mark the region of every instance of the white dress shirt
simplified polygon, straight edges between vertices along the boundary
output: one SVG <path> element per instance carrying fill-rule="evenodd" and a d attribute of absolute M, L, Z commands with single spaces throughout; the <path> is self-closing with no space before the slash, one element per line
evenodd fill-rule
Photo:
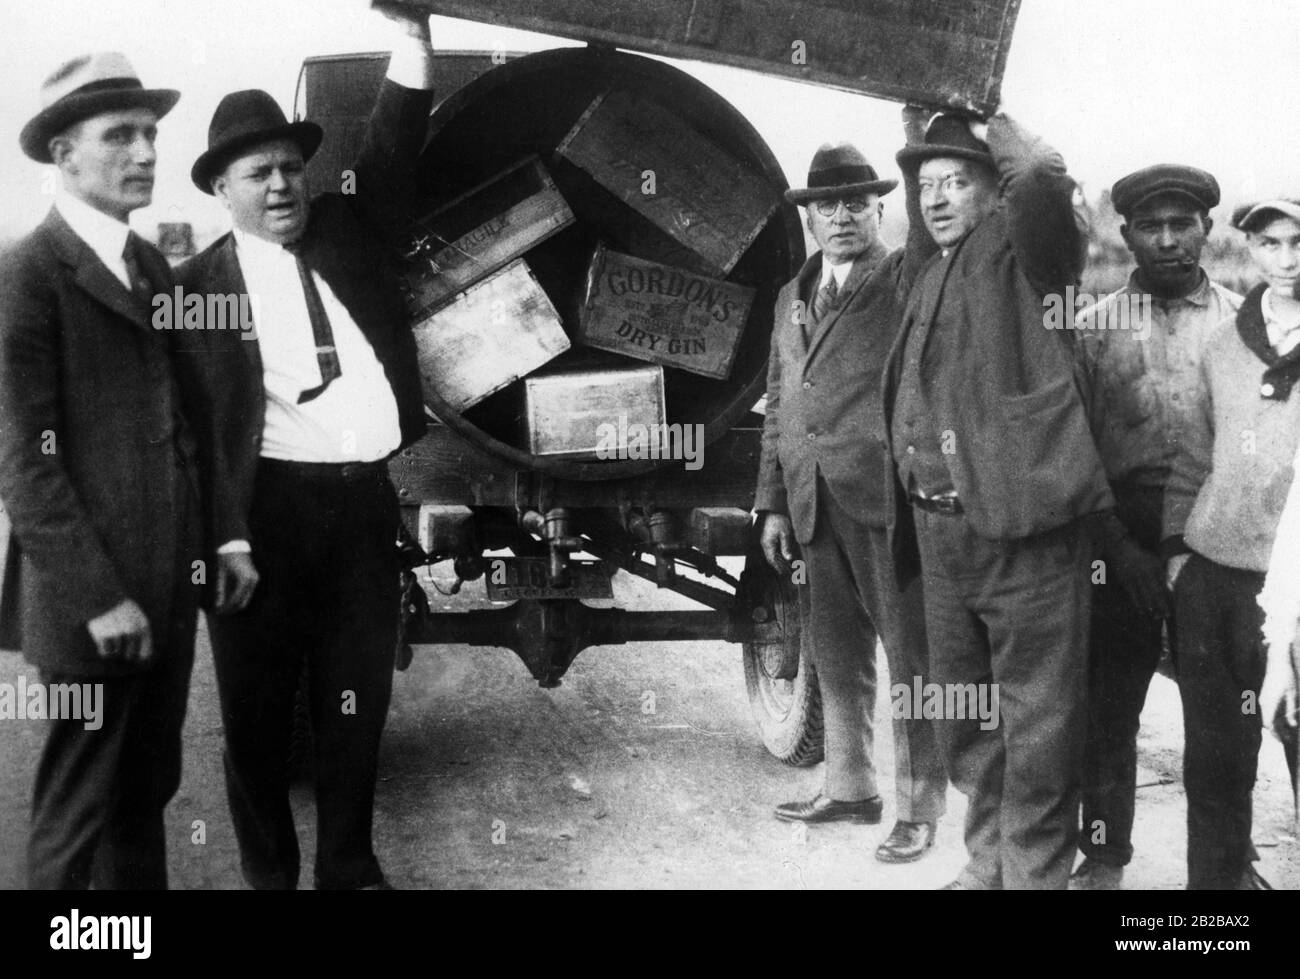
<path fill-rule="evenodd" d="M 266 408 L 261 454 L 266 458 L 315 463 L 369 462 L 382 459 L 398 448 L 400 435 L 397 404 L 391 387 L 369 342 L 320 274 L 311 272 L 333 333 L 341 373 L 317 398 L 299 405 L 301 392 L 321 385 L 321 377 L 313 333 L 295 257 L 279 245 L 235 229 L 237 255 L 252 307 L 255 333 L 263 365 Z"/>
<path fill-rule="evenodd" d="M 127 224 L 96 209 L 68 193 L 63 191 L 56 201 L 55 207 L 70 227 L 88 246 L 129 292 L 132 288 L 123 255 L 130 230 Z"/>
<path fill-rule="evenodd" d="M 1270 344 L 1279 356 L 1285 356 L 1300 343 L 1300 317 L 1292 317 L 1289 321 L 1279 318 L 1275 311 L 1272 300 L 1273 290 L 1270 286 L 1261 297 L 1261 311 L 1265 321 L 1267 337 Z"/>
<path fill-rule="evenodd" d="M 846 280 L 853 268 L 854 260 L 850 260 L 837 264 L 831 264 L 827 258 L 823 255 L 822 273 L 818 288 L 824 288 L 834 275 L 837 293 L 843 289 Z"/>

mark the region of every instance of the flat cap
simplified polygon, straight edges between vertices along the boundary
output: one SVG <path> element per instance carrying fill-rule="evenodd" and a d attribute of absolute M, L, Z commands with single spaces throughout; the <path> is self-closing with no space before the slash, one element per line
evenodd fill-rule
<path fill-rule="evenodd" d="M 1141 203 L 1157 195 L 1166 194 L 1178 194 L 1189 198 L 1207 211 L 1220 203 L 1220 189 L 1214 175 L 1194 167 L 1178 164 L 1158 164 L 1141 169 L 1122 178 L 1113 185 L 1111 193 L 1112 202 L 1117 212 L 1126 217 Z"/>
<path fill-rule="evenodd" d="M 1257 230 L 1266 223 L 1265 218 L 1289 217 L 1300 222 L 1300 200 L 1280 198 L 1255 203 L 1240 205 L 1234 210 L 1231 221 L 1231 226 L 1239 230 L 1248 232 Z"/>

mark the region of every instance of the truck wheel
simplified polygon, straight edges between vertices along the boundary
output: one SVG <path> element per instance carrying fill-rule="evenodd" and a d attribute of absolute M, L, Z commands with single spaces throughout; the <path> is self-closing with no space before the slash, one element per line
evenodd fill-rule
<path fill-rule="evenodd" d="M 770 753 L 785 764 L 798 767 L 810 767 L 823 759 L 823 721 L 821 700 L 815 670 L 810 657 L 811 643 L 806 629 L 801 628 L 801 611 L 807 608 L 806 591 L 786 582 L 770 571 L 760 558 L 751 557 L 746 566 L 749 589 L 742 588 L 742 594 L 748 594 L 755 607 L 766 607 L 775 615 L 783 636 L 778 643 L 743 643 L 744 673 L 751 709 L 764 744 Z"/>

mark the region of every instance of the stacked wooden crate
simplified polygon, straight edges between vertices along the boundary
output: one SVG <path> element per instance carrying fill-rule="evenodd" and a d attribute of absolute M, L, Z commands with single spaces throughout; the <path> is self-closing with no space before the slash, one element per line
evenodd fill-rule
<path fill-rule="evenodd" d="M 725 381 L 744 331 L 756 290 L 726 279 L 780 206 L 778 190 L 728 150 L 667 107 L 637 92 L 614 86 L 596 96 L 555 149 L 552 167 L 572 167 L 593 190 L 571 208 L 546 165 L 537 156 L 522 160 L 425 217 L 411 246 L 407 286 L 423 376 L 432 401 L 460 413 L 525 378 L 523 411 L 530 451 L 535 455 L 606 458 L 611 446 L 595 437 L 602 418 L 621 433 L 665 425 L 673 407 L 665 403 L 664 369 Z M 583 270 L 581 295 L 549 296 L 531 266 L 537 247 L 576 223 L 575 210 L 587 217 L 581 253 L 568 258 Z M 655 254 L 629 254 L 638 239 L 618 232 L 632 224 L 654 228 Z"/>

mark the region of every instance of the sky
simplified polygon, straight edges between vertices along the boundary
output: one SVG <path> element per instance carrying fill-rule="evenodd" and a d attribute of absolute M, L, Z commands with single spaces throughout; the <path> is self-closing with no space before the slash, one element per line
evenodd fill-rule
<path fill-rule="evenodd" d="M 1300 7 L 1290 0 L 1023 0 L 1003 86 L 1003 107 L 1059 148 L 1090 197 L 1135 168 L 1158 162 L 1186 162 L 1216 174 L 1225 194 L 1221 218 L 1239 201 L 1283 194 L 1300 197 L 1300 174 L 1294 162 L 1300 145 L 1300 76 L 1294 68 L 1300 49 Z M 356 0 L 4 0 L 8 48 L 0 91 L 0 238 L 25 232 L 41 219 L 53 200 L 51 171 L 25 158 L 17 147 L 18 130 L 37 111 L 39 84 L 62 60 L 90 50 L 120 49 L 131 60 L 147 86 L 180 88 L 183 99 L 160 126 L 158 174 L 153 206 L 133 214 L 132 225 L 144 231 L 167 219 L 225 228 L 224 210 L 189 184 L 189 167 L 206 145 L 207 124 L 221 95 L 240 88 L 266 88 L 289 112 L 300 61 L 311 55 L 388 49 L 395 26 Z M 897 104 L 732 69 L 677 62 L 732 102 L 768 141 L 792 184 L 803 187 L 811 154 L 823 142 L 853 141 L 880 171 L 897 175 L 893 155 L 902 141 Z M 435 48 L 537 50 L 573 42 L 438 17 L 432 21 Z"/>

